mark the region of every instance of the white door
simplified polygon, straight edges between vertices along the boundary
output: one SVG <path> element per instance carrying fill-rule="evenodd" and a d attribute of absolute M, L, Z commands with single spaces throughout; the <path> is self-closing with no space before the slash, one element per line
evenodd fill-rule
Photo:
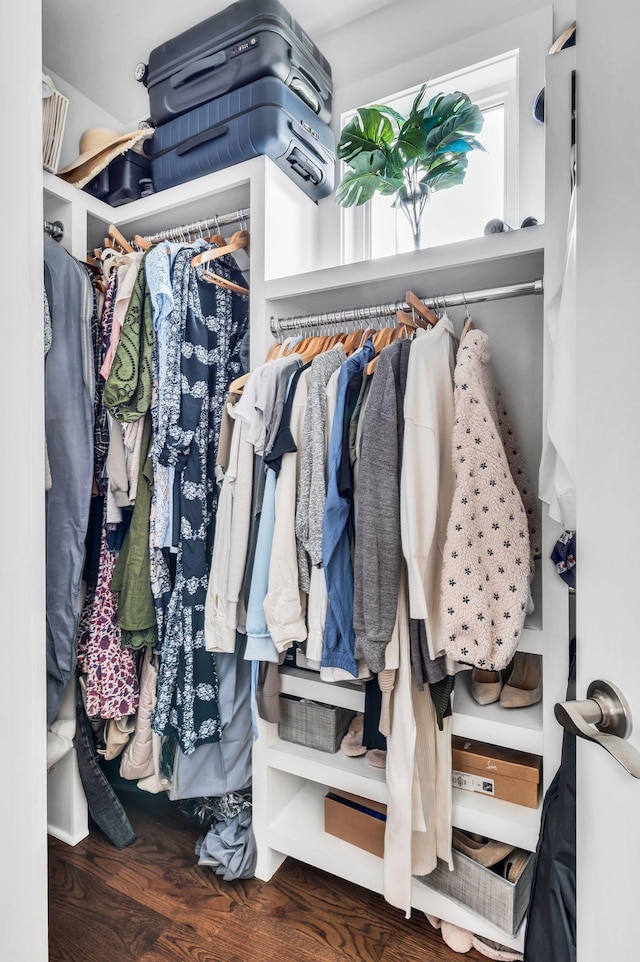
<path fill-rule="evenodd" d="M 43 962 L 47 957 L 46 792 L 46 761 L 44 569 L 44 479 L 43 418 L 43 335 L 41 199 L 41 33 L 39 0 L 22 0 L 0 7 L 0 78 L 2 125 L 0 155 L 0 322 L 2 326 L 2 348 L 0 352 L 0 393 L 5 431 L 0 486 L 0 636 L 2 648 L 2 693 L 0 697 L 0 728 L 2 732 L 0 850 L 0 959 L 15 962 Z"/>
<path fill-rule="evenodd" d="M 578 375 L 577 698 L 583 698 L 592 679 L 609 679 L 623 691 L 635 716 L 636 728 L 628 740 L 640 750 L 640 508 L 640 131 L 638 52 L 639 7 L 624 0 L 578 0 L 577 24 L 578 166 L 578 326 L 577 369 Z M 602 748 L 578 739 L 578 962 L 631 962 L 638 958 L 638 881 L 640 873 L 640 781 L 633 778 Z"/>

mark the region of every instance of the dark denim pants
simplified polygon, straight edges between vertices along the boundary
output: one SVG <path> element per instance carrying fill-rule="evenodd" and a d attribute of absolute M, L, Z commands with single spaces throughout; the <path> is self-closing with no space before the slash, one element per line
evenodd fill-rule
<path fill-rule="evenodd" d="M 80 684 L 76 689 L 76 733 L 74 741 L 76 750 L 80 777 L 87 800 L 90 815 L 109 840 L 120 850 L 132 843 L 136 836 L 124 809 L 102 769 L 98 760 L 95 737 L 90 720 L 85 711 Z"/>

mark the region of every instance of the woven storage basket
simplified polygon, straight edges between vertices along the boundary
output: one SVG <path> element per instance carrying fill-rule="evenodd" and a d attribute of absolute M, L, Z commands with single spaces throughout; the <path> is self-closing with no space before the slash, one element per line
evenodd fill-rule
<path fill-rule="evenodd" d="M 281 719 L 278 726 L 280 738 L 323 751 L 335 753 L 355 714 L 352 710 L 298 698 L 287 695 L 280 695 L 280 711 Z"/>
<path fill-rule="evenodd" d="M 515 936 L 527 912 L 533 877 L 535 857 L 532 853 L 517 880 L 513 883 L 454 849 L 453 854 L 454 870 L 450 871 L 445 862 L 439 860 L 436 868 L 430 875 L 419 877 L 423 884 L 444 894 L 473 911 L 511 936 Z"/>

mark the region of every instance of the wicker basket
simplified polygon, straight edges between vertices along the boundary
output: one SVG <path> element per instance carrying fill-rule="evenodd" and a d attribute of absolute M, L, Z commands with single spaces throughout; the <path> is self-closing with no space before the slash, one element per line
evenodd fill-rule
<path fill-rule="evenodd" d="M 335 753 L 338 749 L 341 741 L 356 713 L 347 709 L 286 695 L 280 695 L 280 721 L 278 727 L 280 738 L 323 751 Z"/>
<path fill-rule="evenodd" d="M 454 871 L 450 871 L 445 863 L 439 860 L 436 868 L 430 875 L 419 877 L 423 884 L 444 894 L 473 911 L 511 936 L 515 936 L 527 912 L 533 879 L 535 860 L 534 853 L 530 855 L 520 875 L 514 884 L 490 869 L 483 866 L 454 849 L 453 854 Z"/>

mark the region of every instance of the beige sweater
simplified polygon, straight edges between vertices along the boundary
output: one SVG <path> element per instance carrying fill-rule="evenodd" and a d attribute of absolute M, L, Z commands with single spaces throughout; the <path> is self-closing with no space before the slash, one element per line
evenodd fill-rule
<path fill-rule="evenodd" d="M 448 526 L 442 573 L 442 625 L 446 651 L 456 661 L 492 670 L 504 668 L 512 658 L 518 645 L 530 600 L 531 555 L 528 517 L 518 487 L 513 478 L 501 436 L 503 404 L 499 412 L 496 406 L 496 391 L 490 364 L 490 353 L 486 334 L 473 330 L 465 338 L 460 348 L 455 373 L 455 421 L 453 435 L 452 457 L 455 474 L 455 490 Z M 519 460 L 519 451 L 515 436 L 511 433 L 509 455 Z M 530 494 L 529 486 L 524 482 L 523 488 Z"/>

